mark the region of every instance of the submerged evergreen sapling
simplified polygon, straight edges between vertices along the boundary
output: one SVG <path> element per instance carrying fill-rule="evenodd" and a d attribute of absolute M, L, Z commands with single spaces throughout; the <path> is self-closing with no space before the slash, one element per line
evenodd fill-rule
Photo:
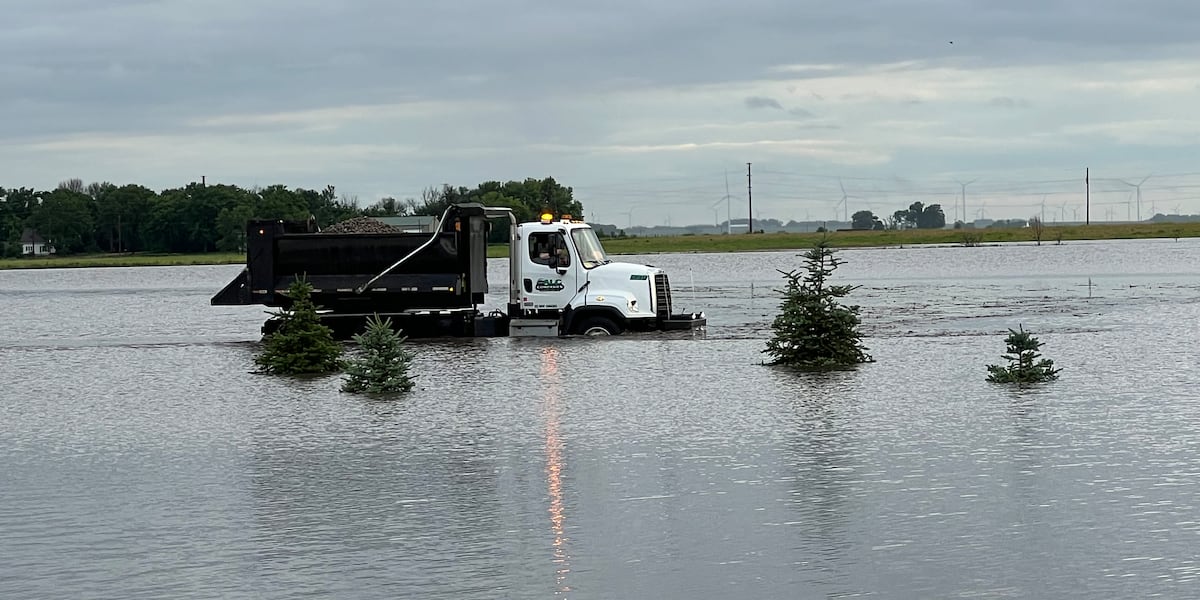
<path fill-rule="evenodd" d="M 1052 360 L 1044 358 L 1038 351 L 1043 343 L 1019 326 L 1019 330 L 1009 330 L 1010 334 L 1006 339 L 1006 353 L 1001 357 L 1009 361 L 1008 366 L 992 365 L 986 366 L 989 373 L 987 381 L 995 383 L 1013 383 L 1022 384 L 1043 382 L 1057 379 L 1061 369 L 1055 369 Z"/>
<path fill-rule="evenodd" d="M 275 311 L 270 313 L 281 321 L 279 328 L 265 338 L 263 351 L 254 359 L 263 372 L 285 375 L 314 374 L 323 374 L 337 371 L 341 366 L 342 346 L 335 341 L 330 328 L 321 324 L 316 307 L 311 298 L 313 287 L 300 276 L 288 286 L 287 296 L 292 300 L 291 309 Z"/>
<path fill-rule="evenodd" d="M 828 370 L 849 368 L 860 363 L 873 361 L 861 342 L 859 311 L 859 306 L 843 306 L 839 301 L 857 287 L 830 284 L 828 280 L 842 262 L 835 255 L 835 250 L 830 247 L 827 237 L 823 237 L 815 246 L 804 254 L 804 273 L 779 271 L 787 280 L 778 314 L 771 325 L 775 333 L 764 351 L 772 357 L 771 364 L 789 366 L 805 370 Z"/>
<path fill-rule="evenodd" d="M 342 391 L 356 393 L 387 394 L 409 391 L 413 386 L 414 382 L 408 371 L 414 354 L 404 347 L 405 338 L 400 332 L 393 329 L 391 319 L 382 320 L 376 315 L 367 321 L 365 332 L 352 337 L 360 349 L 360 355 L 350 361 L 346 368 L 347 379 L 342 387 Z"/>

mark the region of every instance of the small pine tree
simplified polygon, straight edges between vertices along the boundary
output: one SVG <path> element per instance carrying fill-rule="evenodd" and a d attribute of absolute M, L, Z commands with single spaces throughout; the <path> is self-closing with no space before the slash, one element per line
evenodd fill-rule
<path fill-rule="evenodd" d="M 849 368 L 857 364 L 872 361 L 861 341 L 859 330 L 859 306 L 844 306 L 838 302 L 858 286 L 832 285 L 827 282 L 841 262 L 836 256 L 827 239 L 823 237 L 815 246 L 804 254 L 804 273 L 778 271 L 787 279 L 786 289 L 782 290 L 781 311 L 773 321 L 774 335 L 764 351 L 772 357 L 771 364 L 788 366 L 806 370 L 829 370 Z"/>
<path fill-rule="evenodd" d="M 1019 330 L 1009 330 L 1010 333 L 1006 339 L 1006 353 L 1001 357 L 1009 361 L 1008 366 L 992 365 L 987 366 L 989 373 L 987 381 L 995 383 L 1015 383 L 1019 385 L 1056 380 L 1061 369 L 1054 369 L 1052 360 L 1043 358 L 1038 352 L 1043 343 L 1019 326 Z"/>
<path fill-rule="evenodd" d="M 413 354 L 406 349 L 403 344 L 406 339 L 400 332 L 393 329 L 391 319 L 382 320 L 376 315 L 368 320 L 364 333 L 353 336 L 354 341 L 359 344 L 361 355 L 350 361 L 346 368 L 348 378 L 341 389 L 345 392 L 358 393 L 387 394 L 405 392 L 413 387 L 413 378 L 408 373 Z"/>
<path fill-rule="evenodd" d="M 344 348 L 333 339 L 332 330 L 320 323 L 317 309 L 311 298 L 313 287 L 300 276 L 288 286 L 287 296 L 293 301 L 290 310 L 280 310 L 269 313 L 282 321 L 279 328 L 265 338 L 263 351 L 254 359 L 263 372 L 286 375 L 331 373 L 341 368 L 340 357 Z"/>

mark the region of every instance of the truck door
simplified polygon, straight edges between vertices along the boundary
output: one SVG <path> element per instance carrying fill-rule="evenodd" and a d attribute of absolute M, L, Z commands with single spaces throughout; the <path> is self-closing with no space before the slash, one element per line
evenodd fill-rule
<path fill-rule="evenodd" d="M 562 309 L 578 291 L 581 268 L 569 239 L 563 230 L 534 231 L 528 235 L 525 254 L 522 258 L 522 306 L 525 310 L 550 311 Z"/>

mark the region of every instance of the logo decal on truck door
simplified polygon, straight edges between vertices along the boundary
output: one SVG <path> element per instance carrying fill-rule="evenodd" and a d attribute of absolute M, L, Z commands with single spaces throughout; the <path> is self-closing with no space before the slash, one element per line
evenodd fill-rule
<path fill-rule="evenodd" d="M 564 289 L 564 285 L 561 279 L 538 279 L 535 285 L 535 289 L 539 291 L 560 291 Z"/>

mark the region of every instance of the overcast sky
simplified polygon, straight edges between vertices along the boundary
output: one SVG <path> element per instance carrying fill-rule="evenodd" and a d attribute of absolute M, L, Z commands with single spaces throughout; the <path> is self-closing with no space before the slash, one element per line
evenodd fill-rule
<path fill-rule="evenodd" d="M 68 177 L 168 188 L 200 179 L 242 185 L 334 186 L 365 204 L 383 196 L 415 197 L 427 186 L 551 176 L 574 188 L 594 220 L 620 224 L 685 224 L 725 219 L 725 173 L 729 173 L 733 217 L 746 216 L 746 162 L 752 162 L 756 217 L 833 219 L 845 187 L 850 212 L 866 207 L 886 214 L 914 200 L 942 203 L 953 220 L 965 181 L 969 217 L 1028 217 L 1045 203 L 1047 220 L 1082 218 L 1084 168 L 1092 169 L 1093 218 L 1125 218 L 1134 188 L 1114 179 L 1143 183 L 1143 215 L 1200 208 L 1200 3 L 1183 0 L 857 0 L 853 2 L 668 0 L 542 1 L 402 0 L 10 0 L 0 23 L 0 186 L 50 188 Z"/>

